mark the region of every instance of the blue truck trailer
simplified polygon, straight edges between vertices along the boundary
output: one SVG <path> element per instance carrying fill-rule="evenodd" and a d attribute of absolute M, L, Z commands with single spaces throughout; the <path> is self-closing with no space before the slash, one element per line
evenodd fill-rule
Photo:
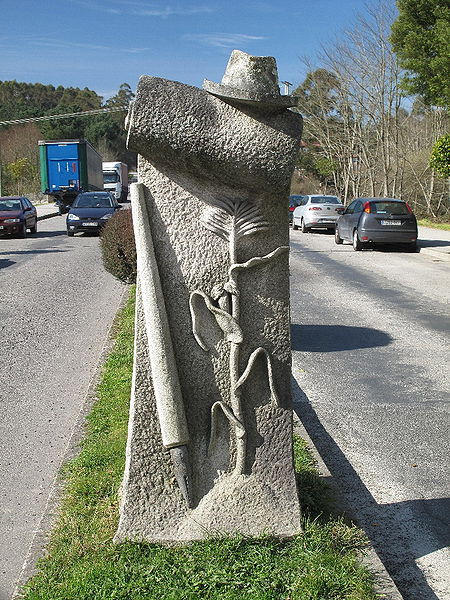
<path fill-rule="evenodd" d="M 53 196 L 61 214 L 67 212 L 78 193 L 85 191 L 94 191 L 103 190 L 102 157 L 92 146 L 88 141 L 80 139 L 64 140 L 39 141 L 40 170 L 41 180 L 41 191 L 45 194 Z"/>

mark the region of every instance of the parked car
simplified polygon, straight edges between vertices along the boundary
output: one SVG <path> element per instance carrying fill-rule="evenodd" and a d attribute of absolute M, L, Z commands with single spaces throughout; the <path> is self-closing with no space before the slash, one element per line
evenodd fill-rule
<path fill-rule="evenodd" d="M 82 231 L 90 231 L 99 232 L 101 228 L 105 225 L 107 221 L 121 206 L 110 192 L 100 191 L 98 192 L 84 192 L 79 194 L 75 199 L 66 217 L 67 231 L 67 236 L 72 236 L 76 233 Z"/>
<path fill-rule="evenodd" d="M 345 240 L 352 242 L 354 250 L 358 251 L 371 244 L 401 244 L 408 247 L 412 251 L 416 251 L 418 230 L 416 218 L 408 204 L 402 200 L 391 198 L 357 198 L 348 206 L 341 217 L 337 220 L 335 231 L 335 243 L 340 244 Z"/>
<path fill-rule="evenodd" d="M 10 196 L 8 197 L 0 197 L 0 234 L 5 235 L 12 235 L 16 237 L 22 238 L 26 237 L 28 228 L 32 234 L 37 232 L 37 213 L 36 209 L 28 198 L 19 196 Z"/>
<path fill-rule="evenodd" d="M 293 229 L 296 230 L 300 227 L 303 233 L 307 233 L 313 228 L 329 229 L 330 231 L 334 231 L 336 221 L 340 215 L 344 210 L 344 206 L 341 201 L 337 196 L 327 195 L 320 195 L 307 195 L 302 198 L 299 205 L 294 209 L 293 216 Z"/>
<path fill-rule="evenodd" d="M 288 211 L 289 223 L 292 224 L 293 220 L 293 213 L 295 208 L 299 205 L 301 201 L 305 196 L 301 195 L 290 195 L 289 200 L 289 206 Z"/>

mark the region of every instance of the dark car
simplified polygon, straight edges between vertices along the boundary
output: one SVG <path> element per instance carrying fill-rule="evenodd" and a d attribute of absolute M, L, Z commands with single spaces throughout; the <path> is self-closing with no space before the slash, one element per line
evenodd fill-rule
<path fill-rule="evenodd" d="M 380 244 L 396 244 L 405 246 L 412 251 L 416 251 L 417 243 L 417 223 L 416 218 L 408 204 L 402 200 L 391 198 L 357 198 L 347 207 L 342 216 L 338 218 L 335 230 L 335 242 L 340 245 L 344 240 L 352 241 L 354 250 L 360 250 L 369 245 Z"/>
<path fill-rule="evenodd" d="M 293 220 L 293 213 L 296 207 L 299 206 L 301 201 L 305 196 L 301 195 L 290 195 L 289 198 L 289 206 L 288 211 L 289 223 L 292 224 Z"/>
<path fill-rule="evenodd" d="M 0 235 L 12 235 L 16 237 L 22 238 L 26 237 L 27 229 L 32 233 L 37 233 L 37 213 L 36 209 L 28 198 L 19 196 L 11 196 L 7 197 L 0 197 Z"/>
<path fill-rule="evenodd" d="M 66 217 L 67 229 L 67 236 L 73 236 L 76 232 L 87 231 L 99 232 L 101 228 L 105 225 L 108 219 L 121 207 L 110 192 L 100 191 L 96 192 L 84 192 L 79 194 L 75 199 Z"/>

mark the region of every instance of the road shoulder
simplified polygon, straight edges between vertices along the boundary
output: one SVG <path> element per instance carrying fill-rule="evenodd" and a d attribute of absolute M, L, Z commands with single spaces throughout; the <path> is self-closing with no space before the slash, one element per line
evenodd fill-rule
<path fill-rule="evenodd" d="M 301 410 L 301 404 L 297 404 L 293 412 L 294 434 L 297 434 L 306 441 L 311 452 L 317 463 L 317 467 L 319 471 L 326 480 L 332 491 L 333 497 L 333 504 L 337 512 L 355 522 L 356 521 L 352 512 L 352 507 L 346 502 L 345 497 L 337 482 L 331 474 L 322 458 L 297 414 L 296 410 Z M 374 587 L 379 600 L 403 600 L 403 598 L 394 582 L 373 547 L 369 546 L 367 553 L 363 558 L 362 562 L 370 571 L 374 577 Z"/>
<path fill-rule="evenodd" d="M 64 490 L 64 483 L 60 476 L 61 467 L 77 455 L 80 450 L 80 444 L 84 438 L 86 419 L 96 399 L 96 391 L 101 378 L 103 366 L 115 342 L 114 330 L 115 322 L 114 318 L 105 337 L 105 342 L 92 377 L 84 400 L 82 404 L 74 427 L 65 451 L 50 489 L 45 509 L 28 550 L 21 572 L 12 596 L 10 600 L 19 600 L 21 596 L 21 590 L 26 582 L 37 572 L 36 566 L 38 561 L 45 553 L 45 549 L 56 521 L 61 498 Z M 129 296 L 129 286 L 125 286 L 116 315 L 124 308 Z"/>

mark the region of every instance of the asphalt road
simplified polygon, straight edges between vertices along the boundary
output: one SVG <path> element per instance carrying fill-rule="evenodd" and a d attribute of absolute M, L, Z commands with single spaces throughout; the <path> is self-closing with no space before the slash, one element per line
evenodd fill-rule
<path fill-rule="evenodd" d="M 0 238 L 0 366 L 1 370 L 0 405 L 0 600 L 6 600 L 10 598 L 46 508 L 56 475 L 68 447 L 106 341 L 111 323 L 120 303 L 125 288 L 102 269 L 98 237 L 82 234 L 68 239 L 63 216 L 38 222 L 38 233 L 23 240 Z"/>
<path fill-rule="evenodd" d="M 336 246 L 332 235 L 325 233 L 304 234 L 291 230 L 291 284 L 293 363 L 295 409 L 355 517 L 365 530 L 405 600 L 448 600 L 450 596 L 450 413 L 449 364 L 450 310 L 450 263 L 428 255 L 382 250 L 354 252 L 350 245 Z"/>

